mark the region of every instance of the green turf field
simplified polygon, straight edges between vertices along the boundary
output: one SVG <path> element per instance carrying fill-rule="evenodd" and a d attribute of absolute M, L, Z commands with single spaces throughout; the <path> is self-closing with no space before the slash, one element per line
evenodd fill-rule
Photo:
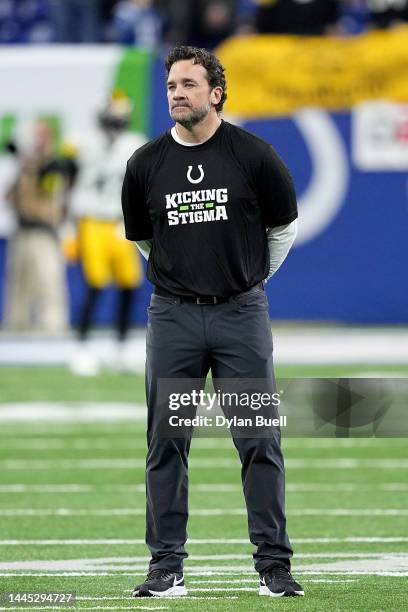
<path fill-rule="evenodd" d="M 45 419 L 12 421 L 0 418 L 0 591 L 77 591 L 76 610 L 128 610 L 132 609 L 242 611 L 276 609 L 359 611 L 407 610 L 408 562 L 408 452 L 406 439 L 309 439 L 291 438 L 284 441 L 286 464 L 288 530 L 295 550 L 293 573 L 306 590 L 306 598 L 279 600 L 257 596 L 257 577 L 251 566 L 252 547 L 247 541 L 247 528 L 237 455 L 229 438 L 203 438 L 192 441 L 190 480 L 189 558 L 184 566 L 189 597 L 176 600 L 131 600 L 130 589 L 145 576 L 149 556 L 144 543 L 144 486 L 145 426 L 143 420 L 98 420 L 96 404 L 93 419 L 81 420 L 77 402 L 144 403 L 143 378 L 108 373 L 94 379 L 78 379 L 58 368 L 31 369 L 7 368 L 0 370 L 1 403 L 24 402 L 32 412 L 32 402 L 65 403 L 65 421 Z M 277 370 L 280 376 L 344 375 L 343 369 L 303 367 Z M 35 609 L 25 606 L 14 609 Z"/>

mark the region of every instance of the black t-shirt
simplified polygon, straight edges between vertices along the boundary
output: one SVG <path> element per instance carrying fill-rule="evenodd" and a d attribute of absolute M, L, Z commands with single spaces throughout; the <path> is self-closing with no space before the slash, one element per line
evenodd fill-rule
<path fill-rule="evenodd" d="M 267 142 L 244 130 L 223 121 L 213 136 L 203 144 L 191 147 L 178 144 L 168 132 L 137 150 L 128 162 L 122 190 L 122 202 L 127 238 L 133 241 L 153 239 L 153 246 L 149 257 L 147 276 L 153 284 L 179 296 L 202 295 L 225 297 L 244 291 L 264 279 L 269 272 L 269 254 L 265 228 L 288 224 L 297 217 L 296 197 L 290 174 L 274 150 Z"/>

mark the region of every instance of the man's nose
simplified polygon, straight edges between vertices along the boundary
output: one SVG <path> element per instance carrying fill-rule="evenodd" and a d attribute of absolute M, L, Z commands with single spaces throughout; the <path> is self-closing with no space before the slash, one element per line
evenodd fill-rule
<path fill-rule="evenodd" d="M 183 90 L 182 86 L 177 86 L 174 91 L 173 94 L 173 99 L 181 99 L 185 98 L 184 88 Z"/>

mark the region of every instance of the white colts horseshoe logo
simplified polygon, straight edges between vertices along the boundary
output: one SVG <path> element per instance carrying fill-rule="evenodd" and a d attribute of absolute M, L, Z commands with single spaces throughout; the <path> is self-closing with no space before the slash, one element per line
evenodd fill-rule
<path fill-rule="evenodd" d="M 193 184 L 197 184 L 201 182 L 202 181 L 204 177 L 204 172 L 201 163 L 198 167 L 200 174 L 199 178 L 195 179 L 194 180 L 191 176 L 193 166 L 188 166 L 188 170 L 187 175 L 188 181 Z"/>

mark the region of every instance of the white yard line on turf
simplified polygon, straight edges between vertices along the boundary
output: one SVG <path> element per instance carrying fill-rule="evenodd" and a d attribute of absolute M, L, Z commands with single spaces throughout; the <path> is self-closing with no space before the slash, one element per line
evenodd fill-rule
<path fill-rule="evenodd" d="M 56 485 L 49 484 L 41 485 L 20 484 L 16 484 L 0 485 L 0 493 L 54 493 L 58 494 L 63 493 L 82 493 L 95 492 L 99 493 L 112 492 L 135 493 L 141 493 L 145 494 L 146 490 L 145 484 L 135 485 L 106 485 L 78 484 Z M 235 492 L 242 492 L 242 486 L 225 483 L 210 485 L 189 485 L 190 492 L 220 492 L 224 493 Z"/>
<path fill-rule="evenodd" d="M 200 588 L 188 588 L 189 592 L 233 592 L 237 591 L 244 592 L 253 592 L 259 590 L 259 585 L 257 588 L 251 587 L 227 587 L 222 587 Z"/>
<path fill-rule="evenodd" d="M 112 436 L 102 436 L 74 437 L 61 435 L 45 436 L 2 436 L 2 447 L 11 450 L 33 450 L 46 451 L 64 449 L 86 450 L 90 449 L 109 450 L 116 447 L 133 449 L 137 448 L 135 437 L 123 437 L 118 433 L 116 437 Z M 305 439 L 291 438 L 284 438 L 284 448 L 297 450 L 306 449 L 353 449 L 364 448 L 377 449 L 381 447 L 389 448 L 389 440 L 382 438 L 352 438 L 348 439 L 318 438 Z M 197 450 L 216 449 L 228 450 L 233 449 L 233 441 L 229 438 L 204 438 L 192 439 L 192 448 Z M 0 403 L 0 416 L 2 408 Z"/>
<path fill-rule="evenodd" d="M 36 485 L 17 483 L 15 484 L 0 485 L 0 493 L 18 494 L 23 493 L 45 493 L 49 494 L 72 493 L 104 493 L 108 492 L 139 493 L 145 494 L 145 485 L 108 485 L 102 484 L 98 485 L 90 484 L 48 484 Z M 317 492 L 339 492 L 374 491 L 403 492 L 408 490 L 408 483 L 400 482 L 382 483 L 369 485 L 350 483 L 338 483 L 334 485 L 329 485 L 317 483 L 286 483 L 286 492 L 314 493 Z M 214 492 L 229 493 L 242 492 L 242 488 L 241 484 L 219 483 L 214 484 L 191 484 L 189 487 L 190 492 Z"/>
<path fill-rule="evenodd" d="M 30 439 L 28 440 L 21 439 L 18 441 L 9 441 L 11 440 L 2 441 L 2 448 L 10 451 L 21 450 L 28 450 L 45 451 L 47 452 L 57 450 L 111 450 L 117 447 L 136 450 L 137 446 L 135 439 L 128 443 L 120 441 L 115 442 L 107 440 L 98 442 L 94 441 L 90 438 L 89 440 L 84 440 L 82 441 L 74 439 L 70 440 L 49 440 L 45 442 L 39 442 Z"/>
<path fill-rule="evenodd" d="M 337 584 L 341 585 L 345 583 L 352 583 L 359 582 L 359 578 L 347 579 L 339 579 L 341 580 L 333 579 L 315 579 L 307 578 L 303 580 L 307 583 L 324 583 Z"/>
<path fill-rule="evenodd" d="M 61 437 L 41 437 L 37 438 L 31 437 L 23 437 L 14 438 L 10 436 L 2 440 L 2 448 L 9 450 L 33 450 L 44 451 L 70 449 L 83 450 L 111 450 L 117 447 L 131 449 L 136 449 L 138 440 L 134 437 L 121 439 L 119 433 L 115 440 L 112 436 L 104 438 L 96 437 L 83 438 Z M 210 438 L 204 439 L 192 441 L 193 448 L 199 450 L 215 449 L 226 450 L 232 450 L 234 447 L 231 439 Z"/>
<path fill-rule="evenodd" d="M 59 517 L 82 516 L 144 516 L 146 512 L 144 508 L 106 508 L 92 509 L 62 508 L 48 509 L 26 508 L 10 508 L 8 509 L 0 509 L 0 516 L 5 517 L 12 518 L 20 516 L 50 516 Z M 408 509 L 404 508 L 388 508 L 384 509 L 380 508 L 366 508 L 356 509 L 336 508 L 332 509 L 322 508 L 299 508 L 286 511 L 288 516 L 322 516 L 326 517 L 333 516 L 340 517 L 361 516 L 392 516 L 397 517 L 408 516 Z M 189 509 L 189 516 L 246 516 L 247 512 L 244 508 L 220 508 L 198 509 Z"/>
<path fill-rule="evenodd" d="M 328 551 L 324 553 L 296 553 L 296 559 L 306 558 L 362 558 L 377 557 L 382 553 L 375 552 L 367 552 L 361 553 L 349 552 L 334 552 Z M 187 566 L 189 562 L 204 561 L 239 560 L 248 560 L 248 554 L 223 554 L 219 555 L 215 554 L 209 555 L 198 555 L 192 554 L 187 561 Z M 387 557 L 397 557 L 408 558 L 408 553 L 400 552 L 388 552 L 383 554 L 387 554 Z M 139 562 L 143 560 L 147 562 L 150 560 L 150 557 L 134 557 L 135 561 Z"/>
<path fill-rule="evenodd" d="M 107 572 L 44 572 L 0 572 L 0 577 L 45 577 L 49 578 L 58 577 L 94 577 L 99 576 L 106 577 L 123 576 L 123 573 Z M 132 576 L 146 576 L 146 571 L 142 571 L 136 572 L 132 572 Z"/>
<path fill-rule="evenodd" d="M 98 571 L 107 571 L 118 572 L 145 570 L 150 558 L 146 556 L 127 557 L 76 558 L 60 560 L 21 560 L 0 562 L 0 571 L 44 571 L 48 572 L 77 571 L 93 572 Z M 339 569 L 362 569 L 366 563 L 367 569 L 374 564 L 376 569 L 403 571 L 408 570 L 408 554 L 391 552 L 359 553 L 327 552 L 329 553 L 309 553 L 297 555 L 296 559 L 319 559 L 336 560 L 331 565 L 337 565 Z M 207 571 L 215 571 L 219 569 L 225 571 L 239 571 L 243 569 L 249 571 L 250 567 L 243 567 L 243 565 L 232 565 L 222 564 L 223 561 L 250 561 L 250 555 L 233 554 L 231 555 L 193 555 L 187 560 L 188 572 Z M 320 561 L 318 565 L 309 565 L 301 564 L 297 567 L 302 570 L 317 569 L 321 570 L 330 569 L 335 569 Z M 210 562 L 210 565 L 196 564 L 201 562 Z M 378 564 L 383 563 L 383 568 Z"/>
<path fill-rule="evenodd" d="M 128 597 L 110 597 L 106 596 L 96 597 L 87 597 L 77 596 L 75 601 L 97 601 L 101 600 L 106 601 L 124 601 L 128 600 Z M 195 599 L 221 599 L 217 596 L 212 598 L 208 597 L 203 598 L 195 597 Z M 189 589 L 189 592 L 200 591 L 207 590 L 205 589 Z M 127 589 L 126 592 L 132 592 L 133 589 Z M 138 601 L 135 597 L 135 606 Z M 161 609 L 155 607 L 149 609 Z M 186 599 L 186 596 L 183 596 L 183 600 Z M 136 609 L 141 609 L 138 605 Z M 238 588 L 233 590 L 239 590 Z M 229 596 L 227 599 L 231 599 Z M 82 608 L 85 609 L 90 609 L 88 608 Z"/>
<path fill-rule="evenodd" d="M 0 403 L 0 422 L 16 422 L 33 420 L 37 423 L 41 421 L 64 422 L 94 422 L 96 423 L 116 421 L 146 421 L 147 410 L 145 406 L 136 404 L 113 402 L 76 402 L 72 404 L 65 403 L 43 402 L 31 402 L 27 403 Z"/>
<path fill-rule="evenodd" d="M 380 576 L 401 577 L 408 578 L 408 571 L 399 571 L 375 570 L 367 567 L 359 570 L 344 570 L 336 569 L 332 570 L 328 569 L 320 570 L 304 569 L 300 566 L 293 569 L 294 573 L 304 576 L 313 575 L 357 576 L 366 575 Z M 0 577 L 46 577 L 47 579 L 55 577 L 59 578 L 64 577 L 96 577 L 123 578 L 123 576 L 129 576 L 129 572 L 58 572 L 54 573 L 48 572 L 0 572 Z M 217 576 L 221 575 L 228 576 L 234 576 L 253 575 L 255 570 L 233 570 L 229 569 L 226 571 L 220 568 L 210 569 L 196 571 L 190 568 L 189 575 L 198 577 L 207 576 Z M 146 571 L 131 571 L 132 578 L 143 577 L 146 575 Z"/>
<path fill-rule="evenodd" d="M 0 570 L 6 571 L 27 570 L 60 571 L 94 570 L 131 571 L 135 568 L 145 567 L 149 563 L 150 557 L 146 556 L 133 556 L 131 557 L 118 557 L 86 558 L 62 560 L 28 560 L 0 562 Z M 392 559 L 408 563 L 408 553 L 392 552 L 383 553 L 373 552 L 362 553 L 332 552 L 323 553 L 298 553 L 295 559 L 376 559 L 381 556 L 388 561 Z M 249 561 L 250 554 L 192 555 L 187 561 L 188 569 L 197 569 L 196 563 L 204 561 L 215 563 L 225 561 Z M 222 567 L 228 569 L 227 565 Z"/>
<path fill-rule="evenodd" d="M 94 485 L 69 484 L 65 485 L 36 485 L 14 484 L 9 485 L 0 485 L 0 493 L 13 493 L 17 494 L 22 493 L 44 493 L 48 494 L 75 493 L 93 493 L 99 490 L 101 492 L 105 491 L 105 489 L 99 489 Z"/>
<path fill-rule="evenodd" d="M 0 546 L 88 546 L 93 545 L 97 546 L 114 545 L 132 546 L 137 545 L 145 545 L 145 539 L 124 539 L 106 538 L 104 539 L 24 539 L 18 540 L 12 539 L 0 540 Z M 404 536 L 394 536 L 386 537 L 376 536 L 372 537 L 360 536 L 338 537 L 295 538 L 291 538 L 291 542 L 295 544 L 305 544 L 362 543 L 372 544 L 377 543 L 408 543 L 408 537 Z M 187 545 L 195 546 L 208 545 L 243 545 L 250 546 L 249 539 L 230 539 L 220 538 L 196 539 L 195 538 L 187 540 Z"/>
<path fill-rule="evenodd" d="M 355 578 L 351 579 L 307 579 L 307 582 L 317 582 L 339 584 L 347 583 L 358 582 L 359 578 Z M 221 584 L 225 584 L 226 581 L 225 578 L 221 580 L 214 579 L 200 580 L 188 580 L 188 585 L 198 585 Z M 250 583 L 254 585 L 259 585 L 259 579 L 253 578 L 247 578 L 243 577 L 238 579 L 234 579 L 228 578 L 228 584 L 235 584 Z"/>
<path fill-rule="evenodd" d="M 383 569 L 375 570 L 367 567 L 357 570 L 323 569 L 325 570 L 303 569 L 301 566 L 293 569 L 294 573 L 305 576 L 312 575 L 358 576 L 363 575 L 368 575 L 398 577 L 408 577 L 408 571 L 388 571 Z M 0 577 L 33 577 L 37 578 L 42 577 L 50 578 L 73 577 L 98 577 L 123 578 L 123 576 L 129 576 L 129 572 L 43 572 L 0 572 Z M 244 570 L 240 569 L 236 570 L 229 568 L 225 570 L 221 568 L 201 569 L 197 570 L 190 567 L 188 575 L 197 577 L 208 576 L 217 576 L 221 575 L 228 576 L 238 576 L 249 575 L 253 576 L 255 570 Z M 146 575 L 146 568 L 142 571 L 132 570 L 131 574 L 132 578 L 143 577 Z"/>
<path fill-rule="evenodd" d="M 122 606 L 118 607 L 119 606 L 111 607 L 107 606 L 85 607 L 80 609 L 84 610 L 88 610 L 92 611 L 101 610 L 115 610 L 113 611 L 126 610 L 165 610 L 169 609 L 168 607 L 146 606 L 139 606 L 135 604 L 134 605 L 125 607 Z M 62 605 L 56 606 L 46 606 L 28 607 L 25 605 L 21 605 L 17 607 L 8 606 L 6 607 L 0 607 L 0 611 L 15 610 L 61 610 Z"/>
<path fill-rule="evenodd" d="M 357 438 L 353 437 L 347 438 L 333 438 L 329 437 L 317 438 L 309 437 L 311 438 L 283 437 L 283 442 L 284 447 L 297 450 L 306 449 L 328 449 L 332 450 L 348 448 L 366 448 L 375 449 L 379 447 L 387 448 L 393 447 L 394 443 L 401 447 L 405 447 L 404 438 L 399 438 L 393 439 L 377 437 Z"/>
<path fill-rule="evenodd" d="M 131 470 L 139 468 L 145 469 L 145 459 L 113 458 L 89 458 L 85 459 L 32 459 L 28 460 L 22 459 L 8 459 L 0 461 L 0 469 L 6 470 L 73 470 L 77 469 L 100 470 Z M 287 459 L 284 464 L 290 469 L 354 469 L 408 469 L 408 458 L 390 459 L 379 459 L 373 458 L 359 459 L 355 458 L 323 459 Z M 193 458 L 188 462 L 193 469 L 207 469 L 211 468 L 224 469 L 239 469 L 239 462 L 237 458 L 215 458 Z"/>
<path fill-rule="evenodd" d="M 54 432 L 50 435 L 41 435 L 31 429 L 27 432 L 21 432 L 21 423 L 17 423 L 18 435 L 12 435 L 9 431 L 6 436 L 0 432 L 1 443 L 3 448 L 19 450 L 18 449 L 48 450 L 69 448 L 82 449 L 111 449 L 117 446 L 121 448 L 135 448 L 136 444 L 135 436 L 122 436 L 122 429 L 107 435 L 87 436 L 79 435 L 74 437 L 66 434 L 66 426 L 59 432 Z M 283 447 L 297 450 L 308 449 L 350 449 L 368 448 L 372 449 L 389 448 L 389 440 L 384 438 L 283 438 Z M 192 438 L 192 448 L 197 450 L 214 449 L 233 449 L 233 443 L 231 438 Z M 403 439 L 393 439 L 393 446 L 399 442 L 402 447 Z M 2 408 L 5 404 L 0 404 L 0 416 Z M 144 437 L 140 435 L 140 440 L 144 441 Z M 71 410 L 75 410 L 75 406 L 71 406 Z"/>

